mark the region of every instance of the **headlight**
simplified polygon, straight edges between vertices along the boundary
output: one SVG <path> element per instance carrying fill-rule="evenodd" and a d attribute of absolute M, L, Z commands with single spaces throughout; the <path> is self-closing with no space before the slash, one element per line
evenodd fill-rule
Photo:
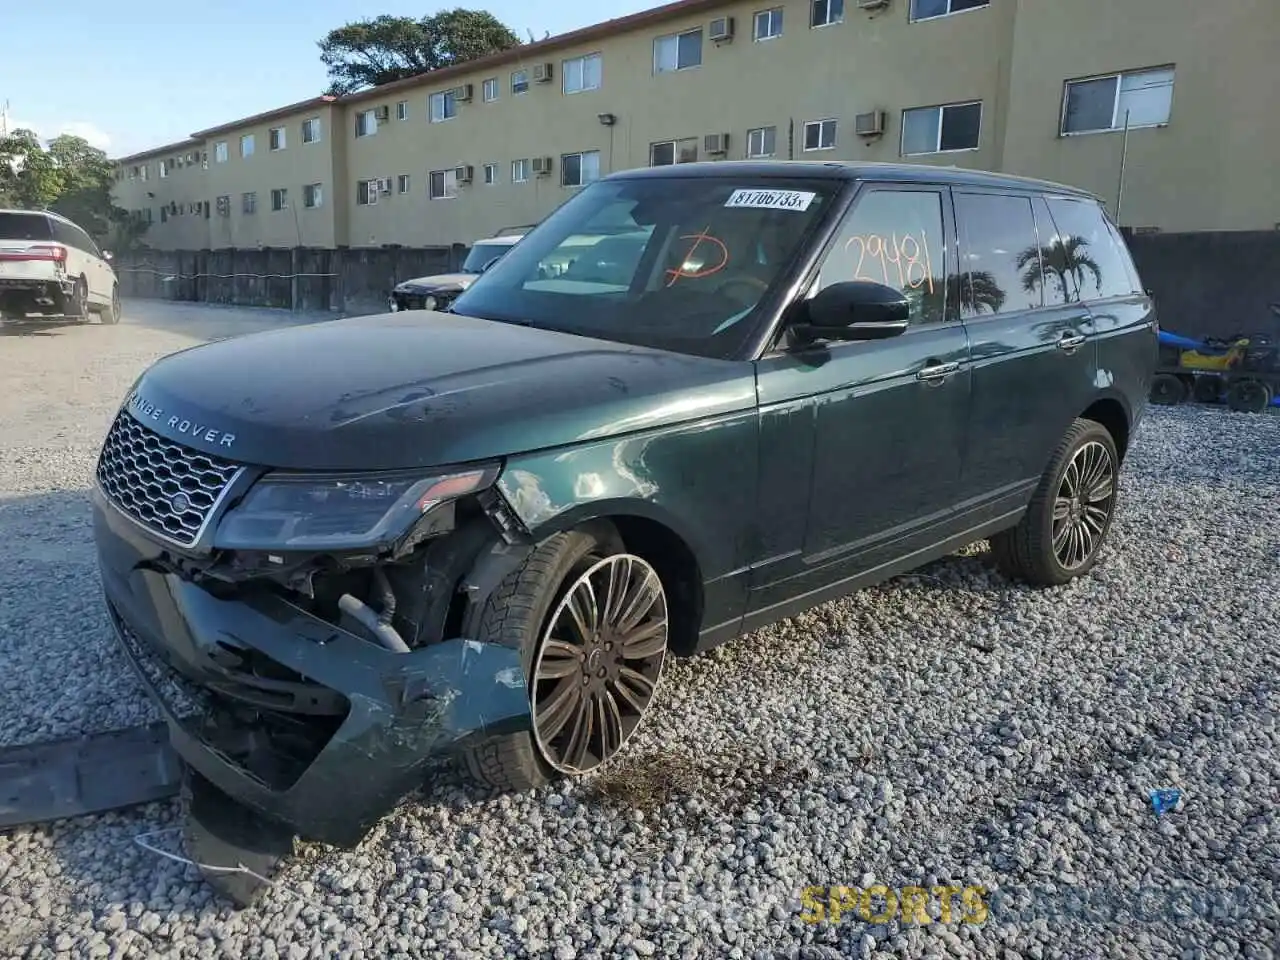
<path fill-rule="evenodd" d="M 223 518 L 214 537 L 216 547 L 251 550 L 362 549 L 392 542 L 410 530 L 415 522 L 439 504 L 484 489 L 493 483 L 498 471 L 494 464 L 470 469 L 436 473 L 432 475 L 397 473 L 354 475 L 269 474 L 252 486 L 244 499 Z"/>

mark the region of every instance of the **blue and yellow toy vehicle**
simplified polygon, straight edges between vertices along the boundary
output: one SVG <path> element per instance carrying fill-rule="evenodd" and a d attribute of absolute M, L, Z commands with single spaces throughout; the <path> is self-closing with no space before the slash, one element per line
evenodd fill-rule
<path fill-rule="evenodd" d="M 1225 339 L 1208 338 L 1201 340 L 1162 330 L 1159 334 L 1159 361 L 1149 397 L 1154 404 L 1176 405 L 1190 398 L 1202 403 L 1227 403 L 1234 411 L 1261 412 L 1272 406 L 1280 406 L 1280 345 L 1272 334 L 1241 334 Z M 1280 303 L 1270 305 L 1273 316 L 1280 321 Z"/>

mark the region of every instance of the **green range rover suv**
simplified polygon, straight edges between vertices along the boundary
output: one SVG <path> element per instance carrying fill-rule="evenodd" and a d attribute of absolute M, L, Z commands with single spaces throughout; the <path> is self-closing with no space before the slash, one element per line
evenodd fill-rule
<path fill-rule="evenodd" d="M 363 317 L 215 342 L 163 358 L 138 378 L 108 432 L 95 475 L 95 531 L 108 608 L 124 648 L 168 717 L 172 743 L 188 767 L 189 841 L 205 856 L 270 865 L 295 835 L 350 846 L 423 778 L 429 757 L 456 750 L 482 781 L 510 790 L 593 770 L 622 750 L 653 702 L 667 657 L 691 654 L 988 537 L 1001 570 L 1037 585 L 1063 584 L 1094 565 L 1116 509 L 1120 465 L 1142 414 L 1157 354 L 1155 314 L 1122 238 L 1095 198 L 1065 185 L 919 166 L 735 162 L 685 165 L 615 174 L 578 192 L 478 279 L 448 310 Z"/>

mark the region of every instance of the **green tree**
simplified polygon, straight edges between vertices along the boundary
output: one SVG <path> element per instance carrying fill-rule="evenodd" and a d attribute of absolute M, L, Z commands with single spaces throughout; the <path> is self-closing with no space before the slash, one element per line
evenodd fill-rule
<path fill-rule="evenodd" d="M 518 46 L 520 42 L 514 33 L 491 14 L 485 11 L 456 8 L 418 19 L 385 15 L 350 23 L 331 31 L 318 43 L 330 80 L 329 93 L 343 95 L 469 61 Z"/>
<path fill-rule="evenodd" d="M 54 202 L 63 190 L 64 176 L 55 159 L 44 147 L 35 133 L 27 129 L 18 129 L 0 140 L 0 202 L 7 206 L 35 209 L 44 209 Z"/>
<path fill-rule="evenodd" d="M 101 242 L 112 236 L 118 224 L 128 222 L 127 214 L 112 202 L 113 166 L 105 152 L 92 146 L 82 138 L 70 135 L 59 135 L 46 145 L 30 130 L 21 129 L 0 140 L 0 204 L 30 209 L 49 209 L 68 217 Z"/>

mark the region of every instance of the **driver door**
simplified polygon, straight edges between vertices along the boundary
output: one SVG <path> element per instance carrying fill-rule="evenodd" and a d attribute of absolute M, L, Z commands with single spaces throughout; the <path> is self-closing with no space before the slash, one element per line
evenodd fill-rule
<path fill-rule="evenodd" d="M 945 187 L 879 184 L 863 186 L 809 294 L 837 281 L 872 280 L 904 292 L 912 304 L 909 330 L 891 339 L 844 342 L 825 341 L 802 348 L 778 349 L 756 362 L 760 411 L 762 562 L 753 569 L 748 627 L 826 599 L 822 594 L 952 535 L 968 425 L 970 375 L 967 335 L 956 313 L 950 195 Z"/>

